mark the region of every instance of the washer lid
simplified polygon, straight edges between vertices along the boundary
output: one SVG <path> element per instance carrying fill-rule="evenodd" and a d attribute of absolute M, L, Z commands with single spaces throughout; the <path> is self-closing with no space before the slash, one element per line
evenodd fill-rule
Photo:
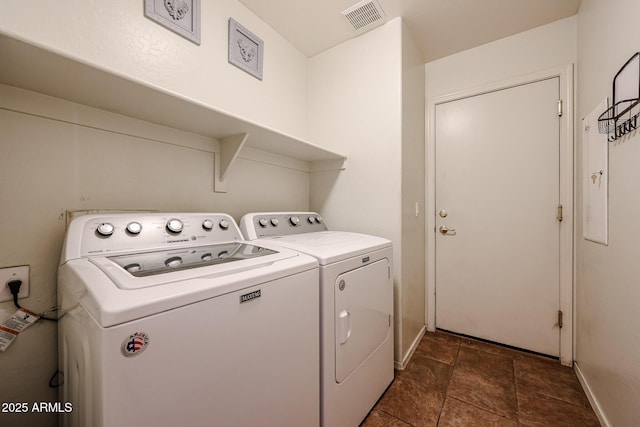
<path fill-rule="evenodd" d="M 235 242 L 213 245 L 202 247 L 155 251 L 122 255 L 109 256 L 105 257 L 120 266 L 134 277 L 143 277 L 156 275 L 174 271 L 184 270 L 254 258 L 277 253 L 273 250 L 258 246 Z"/>
<path fill-rule="evenodd" d="M 325 265 L 356 256 L 363 255 L 373 251 L 392 246 L 390 241 L 380 237 L 357 233 L 337 231 L 324 231 L 317 232 L 276 237 L 268 239 L 262 239 L 259 241 L 270 241 L 281 246 L 316 257 L 320 265 Z"/>
<path fill-rule="evenodd" d="M 275 250 L 251 244 L 239 242 L 229 242 L 220 244 L 195 247 L 187 247 L 108 256 L 91 257 L 87 258 L 109 277 L 119 289 L 140 289 L 204 276 L 211 277 L 235 274 L 243 271 L 256 269 L 273 263 L 279 260 L 289 258 L 293 254 L 282 254 Z"/>

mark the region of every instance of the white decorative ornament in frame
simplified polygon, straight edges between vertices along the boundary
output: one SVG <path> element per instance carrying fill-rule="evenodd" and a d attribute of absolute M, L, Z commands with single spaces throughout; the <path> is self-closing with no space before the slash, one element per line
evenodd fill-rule
<path fill-rule="evenodd" d="M 200 45 L 201 34 L 200 11 L 200 0 L 145 0 L 145 16 L 168 29 L 180 35 L 194 43 Z"/>
<path fill-rule="evenodd" d="M 190 9 L 188 4 L 183 0 L 165 0 L 164 3 L 166 9 L 169 15 L 175 20 L 180 20 L 184 18 Z"/>
<path fill-rule="evenodd" d="M 259 79 L 263 80 L 263 67 L 264 45 L 262 40 L 232 18 L 229 18 L 228 62 L 232 64 Z"/>

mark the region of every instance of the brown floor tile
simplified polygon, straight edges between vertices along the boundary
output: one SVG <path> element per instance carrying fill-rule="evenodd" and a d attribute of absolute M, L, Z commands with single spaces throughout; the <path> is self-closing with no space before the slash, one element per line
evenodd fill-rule
<path fill-rule="evenodd" d="M 482 427 L 486 426 L 503 427 L 597 427 L 599 423 L 572 369 L 562 366 L 557 360 L 439 331 L 435 333 L 426 333 L 404 371 L 396 371 L 396 378 L 363 423 L 364 427 L 387 426 L 394 427 L 421 426 L 456 427 Z"/>
<path fill-rule="evenodd" d="M 410 380 L 397 377 L 373 409 L 383 412 L 410 424 L 417 427 L 436 426 L 443 404 L 445 395 L 441 392 L 436 391 Z"/>
<path fill-rule="evenodd" d="M 431 333 L 432 332 L 428 332 L 426 333 L 432 334 L 437 338 L 450 341 L 451 342 L 458 343 L 462 340 L 461 336 L 454 333 L 449 332 L 441 330 L 436 330 L 435 332 Z"/>
<path fill-rule="evenodd" d="M 411 427 L 411 425 L 404 422 L 390 415 L 378 410 L 373 410 L 367 417 L 360 426 L 363 427 Z"/>
<path fill-rule="evenodd" d="M 460 338 L 452 335 L 440 332 L 426 332 L 420 343 L 417 347 L 414 354 L 421 354 L 432 359 L 449 365 L 453 365 L 456 359 L 459 347 L 460 347 Z"/>
<path fill-rule="evenodd" d="M 506 382 L 513 383 L 514 379 L 513 358 L 501 355 L 488 353 L 483 351 L 479 351 L 471 348 L 461 347 L 459 351 L 456 363 L 456 368 L 462 368 L 482 375 L 489 376 L 501 381 Z"/>
<path fill-rule="evenodd" d="M 518 427 L 518 423 L 516 422 L 460 401 L 451 397 L 447 397 L 439 420 L 438 427 Z"/>
<path fill-rule="evenodd" d="M 396 377 L 401 378 L 419 383 L 430 389 L 444 393 L 446 392 L 453 370 L 452 366 L 429 358 L 422 353 L 415 352 L 410 362 L 405 370 L 396 372 Z"/>
<path fill-rule="evenodd" d="M 447 395 L 458 399 L 469 404 L 482 408 L 512 420 L 517 420 L 517 403 L 516 399 L 515 386 L 513 382 L 507 382 L 455 366 L 449 387 L 447 391 Z"/>
<path fill-rule="evenodd" d="M 486 352 L 492 354 L 499 355 L 512 358 L 517 355 L 525 353 L 521 351 L 500 345 L 465 337 L 461 339 L 461 347 L 465 347 Z"/>
<path fill-rule="evenodd" d="M 514 371 L 516 382 L 518 392 L 523 391 L 530 391 L 565 401 L 583 407 L 590 408 L 590 405 L 579 382 L 572 368 L 562 366 L 558 361 L 547 360 L 531 356 L 533 357 L 519 357 L 514 360 Z"/>
<path fill-rule="evenodd" d="M 529 392 L 518 393 L 519 418 L 521 426 L 532 427 L 599 427 L 600 423 L 592 410 L 583 406 L 576 405 L 540 394 Z"/>

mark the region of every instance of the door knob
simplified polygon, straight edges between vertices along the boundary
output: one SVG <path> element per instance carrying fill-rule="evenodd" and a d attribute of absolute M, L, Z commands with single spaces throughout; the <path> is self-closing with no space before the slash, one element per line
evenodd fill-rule
<path fill-rule="evenodd" d="M 445 235 L 449 234 L 450 235 L 454 235 L 456 234 L 456 230 L 454 229 L 450 229 L 444 225 L 441 225 L 438 230 L 441 234 Z"/>

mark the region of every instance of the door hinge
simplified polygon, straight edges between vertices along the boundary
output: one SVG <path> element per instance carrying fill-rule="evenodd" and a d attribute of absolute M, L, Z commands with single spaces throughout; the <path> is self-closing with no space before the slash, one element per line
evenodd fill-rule
<path fill-rule="evenodd" d="M 558 310 L 557 326 L 561 329 L 563 326 L 563 312 L 560 310 Z"/>
<path fill-rule="evenodd" d="M 558 116 L 560 116 L 560 118 L 563 114 L 563 103 L 562 99 L 559 99 L 558 102 Z"/>
<path fill-rule="evenodd" d="M 557 220 L 561 222 L 563 219 L 563 207 L 560 203 L 557 208 L 557 217 L 556 215 Z"/>

